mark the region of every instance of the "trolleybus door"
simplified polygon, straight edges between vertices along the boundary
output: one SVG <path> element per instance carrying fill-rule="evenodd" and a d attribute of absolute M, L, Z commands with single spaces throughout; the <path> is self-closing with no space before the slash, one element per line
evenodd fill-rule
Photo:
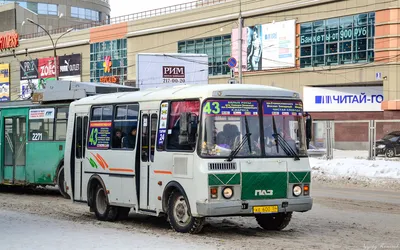
<path fill-rule="evenodd" d="M 74 179 L 70 182 L 74 184 L 74 200 L 82 200 L 82 196 L 83 192 L 82 187 L 83 162 L 85 159 L 85 153 L 87 138 L 88 118 L 87 114 L 76 114 L 75 123 L 75 127 L 74 136 L 75 143 L 73 143 L 74 153 L 75 151 L 74 173 L 71 173 Z"/>
<path fill-rule="evenodd" d="M 148 111 L 142 111 L 141 114 L 140 139 L 140 169 L 139 173 L 140 185 L 140 194 L 139 201 L 140 209 L 145 210 L 155 210 L 155 202 L 156 200 L 152 194 L 155 190 L 152 190 L 153 169 L 155 149 L 158 114 L 158 110 L 150 110 Z"/>
<path fill-rule="evenodd" d="M 26 117 L 17 116 L 19 117 L 5 117 L 3 121 L 3 143 L 4 147 L 3 150 L 4 154 L 3 169 L 3 182 L 10 184 L 20 184 L 25 183 L 26 150 Z"/>

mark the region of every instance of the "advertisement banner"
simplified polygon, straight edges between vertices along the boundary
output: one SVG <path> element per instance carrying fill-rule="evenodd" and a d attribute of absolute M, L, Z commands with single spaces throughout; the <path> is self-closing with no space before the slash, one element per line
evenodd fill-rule
<path fill-rule="evenodd" d="M 10 65 L 8 64 L 0 64 L 0 86 L 1 90 L 0 95 L 0 102 L 9 101 L 10 101 L 10 95 L 9 91 L 10 81 Z"/>
<path fill-rule="evenodd" d="M 261 24 L 256 26 L 248 27 L 247 30 L 247 70 L 250 71 L 258 71 L 263 69 L 262 65 L 263 59 L 263 47 L 262 28 Z"/>
<path fill-rule="evenodd" d="M 302 116 L 303 108 L 303 104 L 299 101 L 281 101 L 272 100 L 268 101 L 264 101 L 263 106 L 263 114 L 267 116 Z"/>
<path fill-rule="evenodd" d="M 383 92 L 383 86 L 364 86 L 360 87 L 304 87 L 303 90 L 304 110 L 308 112 L 331 112 L 342 111 L 346 112 L 351 111 L 381 111 L 381 104 L 384 99 Z"/>
<path fill-rule="evenodd" d="M 48 58 L 44 58 L 38 59 L 38 62 L 39 78 L 47 79 L 45 78 L 55 78 L 56 72 L 56 67 L 54 59 L 54 57 L 50 57 Z"/>
<path fill-rule="evenodd" d="M 34 79 L 30 80 L 26 80 L 20 81 L 20 98 L 22 99 L 26 99 L 30 97 L 31 97 L 32 91 L 32 90 L 29 86 L 29 81 L 30 81 L 32 85 L 33 85 L 35 89 L 38 89 L 39 85 L 39 80 L 37 79 Z"/>
<path fill-rule="evenodd" d="M 31 109 L 29 112 L 29 118 L 30 120 L 47 119 L 54 119 L 55 117 L 55 109 L 53 108 L 48 108 L 44 109 Z"/>
<path fill-rule="evenodd" d="M 107 149 L 110 147 L 111 137 L 111 131 L 112 123 L 110 122 L 91 122 L 90 124 L 89 131 L 89 135 L 88 148 L 97 149 Z"/>
<path fill-rule="evenodd" d="M 230 116 L 258 116 L 258 102 L 253 100 L 211 100 L 204 103 L 203 108 L 203 113 L 207 115 Z"/>
<path fill-rule="evenodd" d="M 37 79 L 38 79 L 38 70 L 37 72 L 38 66 L 38 61 L 36 58 L 35 60 L 25 61 L 20 62 L 20 80 Z"/>
<path fill-rule="evenodd" d="M 72 55 L 64 56 L 60 56 L 58 57 L 59 75 L 60 77 L 73 76 L 81 75 L 81 54 L 74 54 Z"/>
<path fill-rule="evenodd" d="M 262 67 L 264 70 L 271 69 L 291 67 L 295 67 L 295 57 L 296 21 L 294 20 L 290 20 L 288 21 L 278 22 L 262 25 L 262 33 L 263 37 L 262 42 L 263 50 Z"/>
<path fill-rule="evenodd" d="M 136 79 L 137 85 L 141 90 L 160 87 L 193 84 L 208 84 L 208 55 L 182 54 L 137 54 L 136 73 L 137 74 Z"/>

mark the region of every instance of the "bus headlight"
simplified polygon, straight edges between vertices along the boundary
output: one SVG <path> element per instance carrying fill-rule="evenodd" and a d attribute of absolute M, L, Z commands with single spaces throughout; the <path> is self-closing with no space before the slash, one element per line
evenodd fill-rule
<path fill-rule="evenodd" d="M 299 185 L 295 185 L 293 188 L 293 195 L 297 197 L 301 195 L 302 191 L 302 189 Z"/>
<path fill-rule="evenodd" d="M 229 199 L 233 197 L 233 189 L 230 187 L 225 187 L 222 192 L 222 194 L 225 199 Z"/>

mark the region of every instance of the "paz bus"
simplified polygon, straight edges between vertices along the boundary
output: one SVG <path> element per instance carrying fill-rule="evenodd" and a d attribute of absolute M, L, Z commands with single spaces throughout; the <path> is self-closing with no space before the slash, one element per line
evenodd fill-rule
<path fill-rule="evenodd" d="M 64 197 L 69 198 L 65 191 L 64 172 L 64 150 L 67 128 L 67 122 L 69 114 L 69 103 L 74 100 L 85 97 L 103 93 L 107 93 L 138 90 L 136 88 L 111 84 L 74 82 L 62 81 L 48 81 L 45 89 L 35 91 L 29 100 L 25 100 L 0 103 L 0 145 L 1 149 L 0 154 L 0 185 L 38 186 L 57 185 L 60 192 Z"/>
<path fill-rule="evenodd" d="M 180 86 L 125 93 L 118 93 L 84 98 L 71 103 L 65 151 L 65 166 L 66 188 L 73 202 L 86 202 L 98 220 L 113 221 L 127 216 L 129 212 L 154 216 L 166 216 L 172 228 L 178 232 L 187 233 L 197 233 L 201 231 L 206 217 L 227 216 L 254 216 L 261 227 L 267 230 L 281 230 L 289 224 L 293 212 L 305 212 L 311 209 L 313 201 L 310 195 L 311 171 L 306 149 L 302 103 L 298 93 L 280 88 L 246 84 L 242 85 L 204 85 Z"/>

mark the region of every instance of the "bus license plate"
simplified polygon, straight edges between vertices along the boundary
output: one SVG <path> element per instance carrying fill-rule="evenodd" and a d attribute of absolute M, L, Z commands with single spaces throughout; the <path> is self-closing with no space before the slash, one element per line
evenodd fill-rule
<path fill-rule="evenodd" d="M 278 213 L 278 206 L 254 206 L 253 209 L 253 213 Z"/>

